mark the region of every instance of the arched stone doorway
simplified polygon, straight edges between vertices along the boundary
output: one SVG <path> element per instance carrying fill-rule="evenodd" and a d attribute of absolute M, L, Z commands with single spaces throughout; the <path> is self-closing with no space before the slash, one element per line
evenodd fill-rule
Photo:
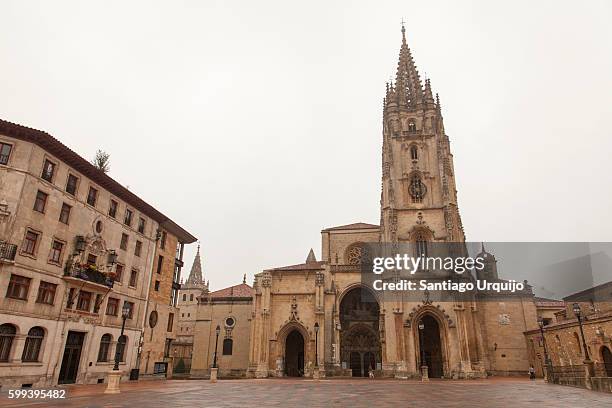
<path fill-rule="evenodd" d="M 304 374 L 304 338 L 300 332 L 296 329 L 294 329 L 287 335 L 285 343 L 285 375 L 295 377 L 302 377 Z"/>
<path fill-rule="evenodd" d="M 350 290 L 344 295 L 340 304 L 340 317 L 341 331 L 340 335 L 341 353 L 341 359 L 344 367 L 351 369 L 353 377 L 367 377 L 370 369 L 376 370 L 381 362 L 381 348 L 379 332 L 379 305 L 373 294 L 365 288 L 357 287 Z"/>
<path fill-rule="evenodd" d="M 429 378 L 441 378 L 443 375 L 443 360 L 442 345 L 440 329 L 438 322 L 433 316 L 426 314 L 420 320 L 417 327 L 419 344 L 419 366 L 423 366 L 423 362 L 427 365 Z"/>
<path fill-rule="evenodd" d="M 608 347 L 606 346 L 602 346 L 601 352 L 602 358 L 602 362 L 604 366 L 604 370 L 607 377 L 612 377 L 612 353 Z"/>

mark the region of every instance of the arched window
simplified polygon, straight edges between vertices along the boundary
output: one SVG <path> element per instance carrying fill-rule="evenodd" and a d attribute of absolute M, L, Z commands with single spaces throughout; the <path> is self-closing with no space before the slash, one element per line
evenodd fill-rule
<path fill-rule="evenodd" d="M 182 300 L 185 301 L 186 301 L 187 295 L 185 294 L 183 294 Z"/>
<path fill-rule="evenodd" d="M 123 335 L 119 337 L 116 347 L 117 347 L 116 353 L 118 354 L 120 363 L 121 362 L 125 362 L 125 348 L 127 341 L 127 336 Z"/>
<path fill-rule="evenodd" d="M 425 195 L 427 190 L 425 185 L 423 183 L 419 174 L 416 173 L 411 176 L 410 181 L 409 192 L 412 199 L 412 202 L 416 203 L 420 203 Z"/>
<path fill-rule="evenodd" d="M 108 361 L 110 346 L 112 341 L 112 337 L 110 334 L 106 333 L 101 337 L 99 351 L 97 361 L 100 362 L 106 362 Z"/>
<path fill-rule="evenodd" d="M 23 351 L 22 356 L 22 362 L 35 362 L 39 361 L 39 356 L 44 336 L 44 329 L 40 327 L 32 327 L 28 332 Z"/>
<path fill-rule="evenodd" d="M 411 160 L 416 161 L 418 160 L 418 149 L 416 145 L 411 145 L 410 148 L 410 152 Z"/>
<path fill-rule="evenodd" d="M 223 340 L 223 347 L 222 354 L 225 355 L 232 355 L 233 349 L 233 340 L 229 338 L 227 338 Z"/>
<path fill-rule="evenodd" d="M 416 125 L 414 119 L 410 119 L 408 123 L 408 131 L 411 132 L 416 132 Z"/>
<path fill-rule="evenodd" d="M 427 240 L 425 234 L 419 231 L 416 235 L 415 240 L 415 244 L 416 256 L 419 257 L 427 257 L 428 251 L 427 244 Z"/>
<path fill-rule="evenodd" d="M 194 299 L 194 295 L 192 294 L 190 294 L 190 301 L 193 301 Z"/>
<path fill-rule="evenodd" d="M 16 327 L 11 324 L 2 324 L 0 327 L 0 362 L 8 362 L 12 346 L 13 340 L 16 334 Z"/>

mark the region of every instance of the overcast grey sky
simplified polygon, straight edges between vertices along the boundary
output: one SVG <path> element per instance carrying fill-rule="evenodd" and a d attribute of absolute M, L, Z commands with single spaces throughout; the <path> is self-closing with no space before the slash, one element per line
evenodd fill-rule
<path fill-rule="evenodd" d="M 379 223 L 381 114 L 385 83 L 395 72 L 400 44 L 400 20 L 405 18 L 408 41 L 421 74 L 431 78 L 433 89 L 440 94 L 446 126 L 455 158 L 459 204 L 468 240 L 513 241 L 611 241 L 612 107 L 612 1 L 399 1 L 395 2 L 181 1 L 0 1 L 0 118 L 48 131 L 87 159 L 100 147 L 112 154 L 110 175 L 199 237 L 202 244 L 204 274 L 215 289 L 239 282 L 266 268 L 302 262 L 311 246 L 320 257 L 320 229 L 358 221 Z M 185 261 L 190 268 L 196 247 L 189 246 Z"/>

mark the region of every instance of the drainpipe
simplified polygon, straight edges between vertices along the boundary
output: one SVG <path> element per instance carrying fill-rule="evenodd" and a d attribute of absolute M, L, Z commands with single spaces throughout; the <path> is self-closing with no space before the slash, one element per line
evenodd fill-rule
<path fill-rule="evenodd" d="M 136 362 L 136 369 L 140 369 L 141 358 L 142 354 L 142 346 L 144 343 L 144 333 L 146 321 L 146 317 L 148 313 L 149 305 L 150 289 L 153 278 L 153 271 L 155 260 L 155 255 L 156 251 L 157 243 L 160 238 L 161 225 L 159 224 L 156 230 L 156 234 L 151 253 L 150 260 L 149 277 L 147 286 L 146 290 L 145 303 L 144 313 L 142 319 L 142 323 L 140 331 L 140 337 L 138 343 Z"/>

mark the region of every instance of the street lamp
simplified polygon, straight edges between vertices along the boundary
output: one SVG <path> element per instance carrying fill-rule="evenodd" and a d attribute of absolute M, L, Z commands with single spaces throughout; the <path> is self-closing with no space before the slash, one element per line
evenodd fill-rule
<path fill-rule="evenodd" d="M 124 302 L 121 315 L 122 319 L 122 323 L 120 335 L 117 342 L 115 351 L 114 366 L 112 370 L 108 372 L 108 378 L 107 387 L 104 392 L 110 394 L 120 393 L 119 385 L 121 377 L 119 370 L 120 355 L 125 354 L 125 341 L 124 332 L 126 319 L 131 315 L 132 309 L 128 302 Z"/>
<path fill-rule="evenodd" d="M 429 381 L 428 372 L 428 367 L 425 360 L 425 354 L 423 344 L 424 330 L 425 326 L 422 320 L 421 320 L 418 325 L 419 333 L 419 343 L 421 354 L 421 367 L 422 381 Z"/>
<path fill-rule="evenodd" d="M 213 368 L 217 368 L 217 356 L 218 340 L 220 332 L 220 330 L 221 330 L 219 325 L 217 325 L 215 330 L 216 336 L 215 349 L 213 363 Z"/>
<path fill-rule="evenodd" d="M 548 380 L 548 375 L 553 373 L 550 371 L 550 366 L 551 362 L 548 353 L 546 339 L 545 339 L 543 327 L 544 327 L 544 320 L 541 318 L 538 319 L 538 325 L 540 330 L 544 351 L 544 365 L 543 370 L 545 379 Z"/>
<path fill-rule="evenodd" d="M 418 326 L 419 332 L 419 343 L 421 354 L 421 366 L 426 366 L 424 349 L 423 346 L 423 332 L 425 327 L 424 323 L 420 322 Z"/>
<path fill-rule="evenodd" d="M 573 311 L 577 318 L 579 325 L 581 336 L 583 348 L 584 349 L 585 361 L 589 361 L 590 360 L 584 334 L 582 322 L 582 317 L 580 305 L 578 303 L 574 303 L 573 306 Z"/>
<path fill-rule="evenodd" d="M 125 301 L 122 308 L 122 320 L 121 333 L 118 340 L 116 348 L 114 366 L 112 371 L 119 371 L 120 353 L 120 343 L 121 345 L 121 354 L 124 354 L 125 350 L 124 332 L 126 319 L 130 316 L 131 309 L 130 305 Z M 123 343 L 120 342 L 123 341 Z"/>
<path fill-rule="evenodd" d="M 314 326 L 315 336 L 315 367 L 318 367 L 318 338 L 319 326 L 318 322 L 315 322 Z"/>

